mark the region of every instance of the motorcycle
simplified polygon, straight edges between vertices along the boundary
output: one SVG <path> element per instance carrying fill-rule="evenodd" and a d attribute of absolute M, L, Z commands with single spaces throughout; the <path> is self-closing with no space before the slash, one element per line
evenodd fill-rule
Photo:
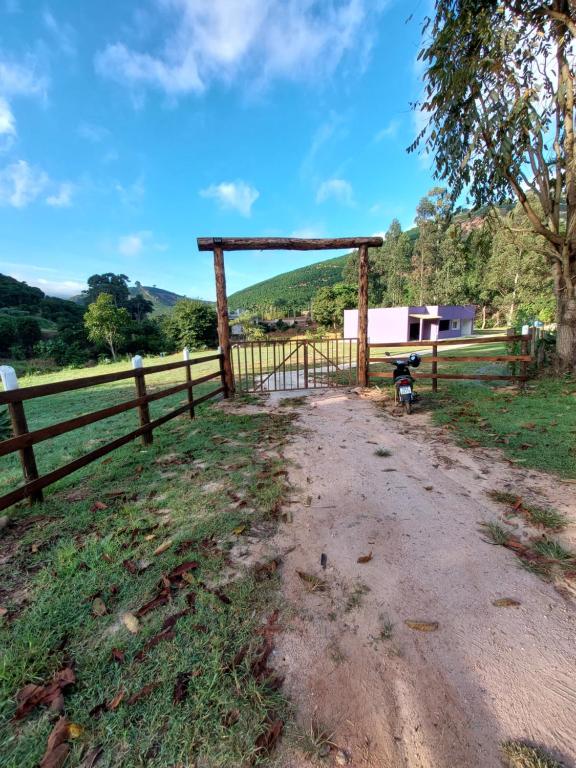
<path fill-rule="evenodd" d="M 416 396 L 413 390 L 414 379 L 409 368 L 416 368 L 420 365 L 421 359 L 419 355 L 413 353 L 406 359 L 395 359 L 390 361 L 395 367 L 393 374 L 393 379 L 395 390 L 395 402 L 403 404 L 407 415 L 411 413 Z M 385 355 L 389 356 L 388 351 Z"/>

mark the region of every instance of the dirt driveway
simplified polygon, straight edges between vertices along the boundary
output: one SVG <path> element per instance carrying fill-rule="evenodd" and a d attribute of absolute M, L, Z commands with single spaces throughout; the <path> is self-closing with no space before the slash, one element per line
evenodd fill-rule
<path fill-rule="evenodd" d="M 459 449 L 422 414 L 396 418 L 354 392 L 330 391 L 309 397 L 301 410 L 301 424 L 307 432 L 298 436 L 287 452 L 294 495 L 289 507 L 293 521 L 283 524 L 272 545 L 283 554 L 283 588 L 286 601 L 285 630 L 278 638 L 274 664 L 286 676 L 285 691 L 296 706 L 301 730 L 326 731 L 335 745 L 324 763 L 379 768 L 487 768 L 500 765 L 499 744 L 507 738 L 538 743 L 571 766 L 576 757 L 576 612 L 572 600 L 521 567 L 511 551 L 484 543 L 478 521 L 497 519 L 503 510 L 484 493 L 490 489 L 513 489 L 574 516 L 574 489 L 537 472 L 512 468 L 496 451 Z M 286 738 L 280 757 L 281 768 L 302 768 L 315 764 L 295 745 L 299 738 Z M 514 598 L 520 606 L 498 607 L 492 603 L 501 598 Z M 378 447 L 390 450 L 390 456 L 375 456 Z M 270 397 L 269 407 L 278 407 L 278 394 Z M 405 622 L 426 622 L 419 628 L 410 628 Z M 320 565 L 322 552 L 328 557 L 325 570 Z M 357 560 L 372 553 L 367 563 Z"/>

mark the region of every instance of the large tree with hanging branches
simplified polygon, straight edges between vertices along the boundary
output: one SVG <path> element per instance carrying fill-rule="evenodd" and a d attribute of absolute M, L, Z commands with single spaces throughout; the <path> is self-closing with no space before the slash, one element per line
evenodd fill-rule
<path fill-rule="evenodd" d="M 428 117 L 427 125 L 410 149 L 424 145 L 434 156 L 437 176 L 445 180 L 456 198 L 466 191 L 476 205 L 501 202 L 513 195 L 520 202 L 534 232 L 543 238 L 553 279 L 557 308 L 557 355 L 563 370 L 576 370 L 576 177 L 574 119 L 576 0 L 435 0 L 435 12 L 424 25 L 424 44 L 419 56 L 425 64 L 425 98 L 419 107 Z"/>

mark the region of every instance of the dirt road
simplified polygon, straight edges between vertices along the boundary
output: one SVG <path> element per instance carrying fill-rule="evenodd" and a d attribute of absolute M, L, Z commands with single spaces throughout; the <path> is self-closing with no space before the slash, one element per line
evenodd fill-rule
<path fill-rule="evenodd" d="M 293 487 L 292 522 L 283 524 L 273 543 L 284 554 L 282 566 L 286 631 L 279 636 L 274 664 L 286 676 L 285 691 L 296 706 L 301 731 L 324 731 L 335 745 L 325 763 L 378 768 L 489 768 L 500 765 L 499 744 L 506 739 L 528 740 L 544 747 L 571 766 L 576 758 L 576 612 L 570 599 L 519 566 L 512 552 L 483 542 L 478 521 L 498 519 L 503 510 L 484 493 L 490 489 L 513 489 L 574 515 L 568 500 L 575 486 L 563 486 L 541 473 L 513 468 L 492 451 L 459 449 L 421 414 L 397 418 L 354 393 L 333 391 L 311 396 L 301 410 L 301 425 L 306 429 L 287 450 Z M 315 763 L 304 756 L 298 736 L 285 739 L 280 758 L 281 768 L 304 768 Z M 505 597 L 520 601 L 520 607 L 495 607 L 493 601 Z M 390 450 L 390 456 L 375 456 L 378 447 Z M 416 630 L 405 621 L 430 623 Z M 327 568 L 320 567 L 321 553 L 327 554 Z M 278 395 L 272 395 L 268 407 L 278 406 Z M 322 753 L 322 738 L 315 738 L 317 750 Z M 372 554 L 368 562 L 358 563 L 358 558 Z M 297 571 L 315 578 L 307 581 Z"/>

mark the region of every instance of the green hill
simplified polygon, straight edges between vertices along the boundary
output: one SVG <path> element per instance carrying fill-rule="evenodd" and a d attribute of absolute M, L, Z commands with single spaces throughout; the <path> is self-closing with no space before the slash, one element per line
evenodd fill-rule
<path fill-rule="evenodd" d="M 128 288 L 132 297 L 140 294 L 154 305 L 153 314 L 156 315 L 169 313 L 179 299 L 185 298 L 184 296 L 155 286 L 144 286 L 137 281 L 136 286 Z"/>
<path fill-rule="evenodd" d="M 319 288 L 332 285 L 342 280 L 342 271 L 349 255 L 343 255 L 284 273 L 231 294 L 228 298 L 229 310 L 242 309 L 249 310 L 266 306 L 272 306 L 283 307 L 297 311 L 307 309 L 310 301 Z"/>

